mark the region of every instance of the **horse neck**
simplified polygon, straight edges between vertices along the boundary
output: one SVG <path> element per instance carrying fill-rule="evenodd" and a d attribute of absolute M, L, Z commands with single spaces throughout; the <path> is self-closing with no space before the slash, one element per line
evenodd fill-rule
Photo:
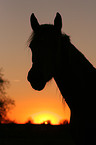
<path fill-rule="evenodd" d="M 81 92 L 83 91 L 82 88 L 88 87 L 87 86 L 89 82 L 89 85 L 92 84 L 91 79 L 92 81 L 96 73 L 96 70 L 92 65 L 79 50 L 77 50 L 75 46 L 71 44 L 71 42 L 67 45 L 64 44 L 65 42 L 60 46 L 62 46 L 60 50 L 59 49 L 59 54 L 58 59 L 59 59 L 56 65 L 54 73 L 54 80 L 56 81 L 58 88 L 59 88 L 62 95 L 65 99 L 69 105 L 71 105 L 70 98 L 70 92 L 72 92 L 71 97 L 76 97 L 73 91 L 74 89 L 74 88 L 78 90 L 77 86 L 79 86 L 80 89 L 81 87 Z M 79 85 L 76 85 L 77 84 Z"/>
<path fill-rule="evenodd" d="M 56 61 L 55 65 L 54 74 L 54 79 L 63 97 L 66 99 L 66 100 L 68 104 L 67 98 L 65 98 L 69 95 L 67 94 L 66 94 L 68 87 L 68 82 L 67 80 L 68 74 L 69 70 L 68 72 L 69 67 L 67 63 L 66 65 L 66 58 L 68 59 L 67 62 L 71 62 L 69 61 L 70 57 L 70 55 L 68 52 L 67 53 L 65 48 L 64 50 L 65 44 L 65 40 L 64 42 L 62 38 L 61 42 L 59 39 L 59 42 L 57 52 L 56 58 L 55 61 L 56 59 L 55 63 Z M 68 51 L 70 50 L 66 50 Z M 64 55 L 65 54 L 67 55 Z"/>
<path fill-rule="evenodd" d="M 69 82 L 67 80 L 68 76 L 67 78 L 68 74 L 65 73 L 68 73 L 63 70 L 65 69 L 59 68 L 61 69 L 56 69 L 56 70 L 54 74 L 54 79 L 61 93 L 61 94 L 66 101 L 70 108 L 72 108 L 71 105 L 71 101 L 69 93 L 70 88 L 69 90 L 69 83 L 68 85 Z"/>

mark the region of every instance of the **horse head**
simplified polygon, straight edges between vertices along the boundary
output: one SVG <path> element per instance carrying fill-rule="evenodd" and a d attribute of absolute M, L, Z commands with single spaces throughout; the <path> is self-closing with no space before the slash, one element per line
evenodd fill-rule
<path fill-rule="evenodd" d="M 32 67 L 28 73 L 28 80 L 33 88 L 37 90 L 42 90 L 47 82 L 52 79 L 52 78 L 54 74 L 54 67 L 55 67 L 57 51 L 59 43 L 59 39 L 61 35 L 62 21 L 61 15 L 58 12 L 54 20 L 54 25 L 50 24 L 44 24 L 40 25 L 37 19 L 33 13 L 32 14 L 30 18 L 30 21 L 33 32 L 31 37 L 30 40 L 30 44 L 29 46 L 32 52 Z"/>

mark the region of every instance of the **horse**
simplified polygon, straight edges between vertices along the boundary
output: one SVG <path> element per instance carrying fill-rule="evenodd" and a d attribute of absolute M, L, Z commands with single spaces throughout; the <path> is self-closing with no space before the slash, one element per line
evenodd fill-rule
<path fill-rule="evenodd" d="M 43 89 L 48 81 L 50 81 L 53 77 L 63 97 L 66 101 L 71 110 L 71 114 L 70 125 L 73 129 L 73 133 L 75 137 L 78 141 L 76 143 L 81 145 L 91 145 L 96 144 L 94 140 L 94 134 L 96 135 L 95 131 L 94 131 L 96 127 L 95 122 L 96 124 L 96 118 L 95 114 L 96 110 L 95 104 L 96 88 L 95 90 L 96 76 L 96 69 L 80 51 L 71 43 L 70 36 L 67 35 L 61 31 L 62 27 L 62 19 L 61 15 L 57 12 L 57 13 L 54 20 L 54 24 L 42 24 L 40 25 L 33 12 L 30 18 L 30 20 L 31 26 L 33 31 L 31 36 L 29 38 L 29 46 L 32 52 L 32 68 L 29 70 L 27 78 L 31 85 L 34 89 L 39 91 Z"/>

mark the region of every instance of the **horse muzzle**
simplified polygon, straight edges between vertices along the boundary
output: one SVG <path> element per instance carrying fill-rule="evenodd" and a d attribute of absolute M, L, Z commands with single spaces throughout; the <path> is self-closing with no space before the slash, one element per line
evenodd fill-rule
<path fill-rule="evenodd" d="M 31 69 L 28 74 L 27 80 L 29 81 L 33 89 L 40 91 L 41 90 L 45 87 L 46 82 L 45 81 L 42 73 L 38 71 L 35 71 Z"/>

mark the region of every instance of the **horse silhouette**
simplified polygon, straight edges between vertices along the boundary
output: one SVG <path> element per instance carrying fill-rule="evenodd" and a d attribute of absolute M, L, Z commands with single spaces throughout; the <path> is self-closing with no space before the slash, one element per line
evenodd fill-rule
<path fill-rule="evenodd" d="M 33 88 L 36 90 L 42 90 L 47 82 L 53 78 L 56 82 L 58 87 L 59 88 L 62 95 L 65 99 L 71 110 L 71 117 L 70 124 L 74 129 L 73 133 L 77 139 L 78 144 L 91 145 L 95 144 L 94 141 L 94 134 L 96 135 L 94 131 L 96 120 L 95 112 L 96 112 L 95 102 L 96 92 L 96 70 L 93 66 L 79 50 L 71 43 L 70 38 L 69 36 L 64 33 L 61 32 L 62 24 L 62 20 L 61 16 L 58 12 L 54 20 L 54 25 L 50 24 L 44 24 L 40 25 L 37 19 L 33 13 L 32 14 L 30 18 L 31 26 L 33 30 L 33 32 L 29 39 L 30 44 L 29 46 L 32 52 L 32 63 L 33 61 L 32 67 L 28 73 L 28 80 Z"/>

